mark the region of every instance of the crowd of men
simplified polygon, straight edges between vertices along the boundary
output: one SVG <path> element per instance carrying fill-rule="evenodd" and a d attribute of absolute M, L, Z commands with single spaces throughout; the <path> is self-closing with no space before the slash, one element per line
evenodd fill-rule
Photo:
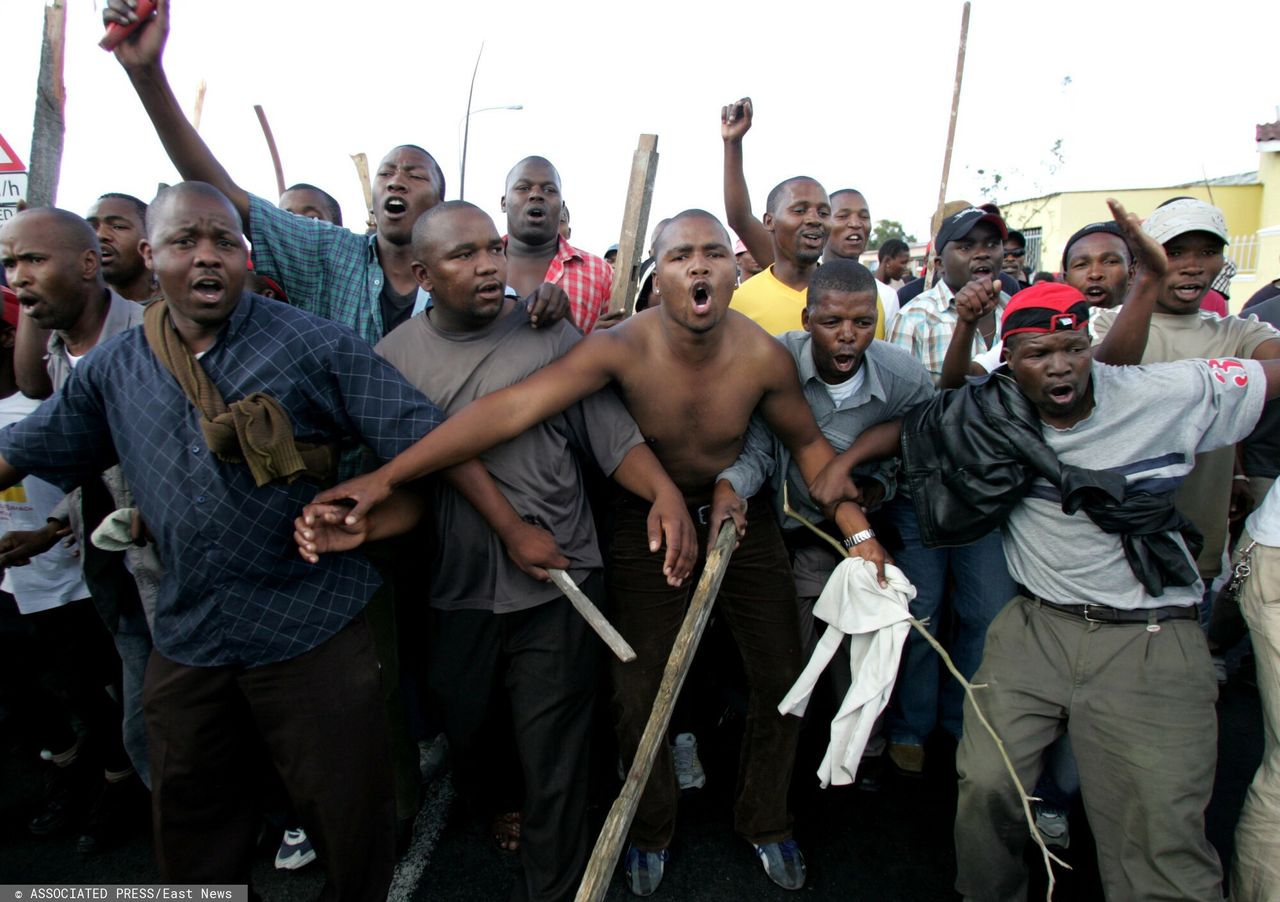
<path fill-rule="evenodd" d="M 84 212 L 29 208 L 0 228 L 5 291 L 0 341 L 0 498 L 9 528 L 0 540 L 0 702 L 43 758 L 48 779 L 31 833 L 75 832 L 85 853 L 103 848 L 149 818 L 165 881 L 246 884 L 264 821 L 279 839 L 278 868 L 321 862 L 327 899 L 383 899 L 421 801 L 419 743 L 443 732 L 460 794 L 518 861 L 511 899 L 572 899 L 588 862 L 595 776 L 631 765 L 707 550 L 726 520 L 739 534 L 715 607 L 739 655 L 746 700 L 732 823 L 775 885 L 799 891 L 807 874 L 788 800 L 802 719 L 778 710 L 825 630 L 814 608 L 842 557 L 792 510 L 888 582 L 902 575 L 916 590 L 909 607 L 980 690 L 981 716 L 920 635 L 907 640 L 892 695 L 857 772 L 868 789 L 884 769 L 921 775 L 939 730 L 957 742 L 956 888 L 966 900 L 1024 899 L 1030 832 L 1065 847 L 1072 801 L 1082 796 L 1107 899 L 1222 899 L 1225 868 L 1204 834 L 1217 754 L 1215 699 L 1247 625 L 1265 722 L 1265 755 L 1240 817 L 1228 879 L 1233 901 L 1280 897 L 1280 490 L 1273 489 L 1280 446 L 1280 306 L 1265 296 L 1243 317 L 1204 309 L 1224 267 L 1227 224 L 1213 205 L 1188 197 L 1132 213 L 1115 203 L 1067 241 L 1058 273 L 1027 273 L 1025 241 L 992 205 L 948 204 L 930 240 L 936 279 L 913 273 L 906 243 L 885 241 L 874 273 L 859 262 L 873 231 L 867 195 L 797 175 L 773 187 L 757 220 L 743 173 L 743 145 L 755 112 L 746 98 L 721 109 L 727 227 L 705 210 L 674 211 L 654 229 L 637 313 L 611 315 L 612 262 L 573 246 L 559 171 L 538 155 L 515 162 L 502 189 L 502 229 L 475 205 L 447 200 L 444 172 L 423 147 L 395 146 L 373 172 L 373 229 L 353 233 L 325 190 L 298 183 L 273 202 L 242 190 L 185 118 L 163 72 L 167 2 L 115 54 L 183 180 L 148 202 L 109 191 Z M 682 792 L 706 781 L 680 708 L 630 824 L 621 878 L 640 897 L 661 890 Z M 547 571 L 565 571 L 637 652 L 634 662 L 613 660 Z M 836 703 L 850 690 L 847 656 L 828 687 Z M 128 0 L 111 0 L 108 21 L 136 21 Z M 1010 770 L 1037 801 L 1030 825 Z"/>

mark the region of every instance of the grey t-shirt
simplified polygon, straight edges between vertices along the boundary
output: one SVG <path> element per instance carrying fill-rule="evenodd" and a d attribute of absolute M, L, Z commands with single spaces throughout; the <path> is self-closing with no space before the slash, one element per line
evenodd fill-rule
<path fill-rule="evenodd" d="M 1199 358 L 1252 357 L 1261 344 L 1280 336 L 1272 327 L 1264 323 L 1202 311 L 1191 315 L 1153 314 L 1142 363 L 1149 364 Z M 1221 563 L 1227 542 L 1231 482 L 1234 469 L 1234 450 L 1223 447 L 1199 456 L 1192 471 L 1179 488 L 1176 504 L 1204 535 L 1205 543 L 1197 563 L 1202 578 L 1209 581 L 1221 572 Z M 1100 312 L 1091 322 L 1095 345 L 1103 340 L 1118 316 L 1118 308 Z"/>
<path fill-rule="evenodd" d="M 551 530 L 561 551 L 571 560 L 570 573 L 579 581 L 602 564 L 597 538 L 574 450 L 591 455 L 607 475 L 614 471 L 631 448 L 644 441 L 640 431 L 612 389 L 605 389 L 484 454 L 480 458 L 514 509 L 522 516 L 539 518 Z M 430 309 L 402 324 L 378 344 L 375 350 L 400 370 L 407 380 L 434 401 L 448 417 L 477 398 L 514 384 L 566 353 L 582 336 L 566 321 L 532 330 L 524 306 L 518 302 L 510 313 L 477 332 L 449 333 L 435 327 Z M 433 576 L 431 604 L 439 609 L 481 609 L 502 613 L 528 609 L 559 596 L 559 589 L 526 576 L 508 557 L 501 542 L 478 512 L 448 485 L 436 479 L 430 506 L 441 539 Z"/>
<path fill-rule="evenodd" d="M 1196 454 L 1235 443 L 1249 433 L 1261 412 L 1267 387 L 1261 366 L 1255 360 L 1193 360 L 1133 367 L 1116 367 L 1093 363 L 1094 409 L 1088 417 L 1069 429 L 1043 428 L 1044 438 L 1063 463 L 1124 474 L 1129 489 L 1156 491 L 1174 490 L 1193 467 Z M 1201 584 L 1167 588 L 1161 597 L 1149 596 L 1126 562 L 1119 535 L 1102 532 L 1083 511 L 1069 516 L 1062 511 L 1060 493 L 1046 481 L 1038 478 L 1003 527 L 1004 548 L 1011 576 L 1040 596 L 1061 603 L 1098 603 L 1124 609 L 1194 604 L 1204 594 Z"/>

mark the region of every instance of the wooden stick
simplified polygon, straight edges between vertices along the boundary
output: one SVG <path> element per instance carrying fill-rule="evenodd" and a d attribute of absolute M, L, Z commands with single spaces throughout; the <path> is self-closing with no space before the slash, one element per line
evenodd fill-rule
<path fill-rule="evenodd" d="M 273 163 L 278 189 L 278 194 L 283 194 L 285 190 L 285 181 L 280 158 L 274 138 L 262 105 L 253 105 L 266 140 Z"/>
<path fill-rule="evenodd" d="M 351 156 L 360 180 L 368 216 L 367 225 L 371 231 L 376 229 L 376 220 L 373 209 L 372 190 L 366 153 L 358 153 Z"/>
<path fill-rule="evenodd" d="M 937 205 L 931 221 L 929 240 L 933 242 L 936 238 L 942 219 L 942 213 L 946 200 L 946 195 L 958 114 L 967 44 L 967 39 L 970 15 L 970 1 L 965 0 L 963 8 L 960 36 L 949 123 Z M 923 288 L 927 291 L 932 285 L 935 260 L 941 249 L 931 246 L 927 260 Z"/>
<path fill-rule="evenodd" d="M 656 135 L 642 134 L 634 155 L 614 273 L 613 287 L 609 307 L 611 313 L 624 311 L 629 317 L 634 311 L 638 289 L 640 264 L 644 261 L 645 244 L 658 158 Z"/>
<path fill-rule="evenodd" d="M 593 603 L 581 590 L 566 571 L 549 567 L 547 571 L 551 580 L 569 600 L 574 607 L 621 661 L 625 663 L 636 660 L 636 653 Z"/>
<path fill-rule="evenodd" d="M 1040 848 L 1048 879 L 1046 902 L 1051 902 L 1056 879 L 1050 862 L 1070 870 L 1070 866 L 1050 851 L 1035 824 L 1032 802 L 1040 800 L 1028 794 L 1022 784 L 1003 743 L 979 705 L 975 690 L 987 688 L 986 684 L 973 684 L 959 672 L 952 658 L 934 636 L 930 634 L 924 622 L 909 615 L 909 623 L 939 655 L 947 669 L 962 687 L 980 721 L 995 743 L 1019 796 L 1032 838 Z M 790 506 L 787 487 L 784 483 L 784 512 L 831 545 L 842 558 L 848 555 L 842 545 Z"/>
<path fill-rule="evenodd" d="M 206 81 L 202 79 L 198 87 L 194 108 L 192 122 L 193 128 L 198 132 L 201 123 L 204 100 L 207 86 Z"/>
<path fill-rule="evenodd" d="M 29 207 L 55 206 L 65 132 L 65 88 L 64 84 L 65 6 L 56 0 L 44 10 L 44 29 L 37 85 L 37 99 L 34 116 L 31 154 L 26 201 Z"/>
<path fill-rule="evenodd" d="M 666 743 L 666 736 L 674 705 L 688 673 L 738 538 L 732 519 L 723 522 L 714 544 L 708 551 L 702 575 L 669 656 L 651 713 L 620 795 L 611 808 L 597 841 L 575 898 L 576 902 L 599 902 L 604 898 L 629 828 L 658 753 Z"/>

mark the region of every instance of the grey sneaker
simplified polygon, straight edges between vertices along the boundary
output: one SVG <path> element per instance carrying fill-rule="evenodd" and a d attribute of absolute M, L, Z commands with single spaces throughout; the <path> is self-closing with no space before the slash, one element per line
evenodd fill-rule
<path fill-rule="evenodd" d="M 705 773 L 697 753 L 697 742 L 693 733 L 681 733 L 676 736 L 672 750 L 679 789 L 682 790 L 703 788 L 706 783 Z"/>
<path fill-rule="evenodd" d="M 799 890 L 804 887 L 806 878 L 806 866 L 802 855 L 794 839 L 789 838 L 783 841 L 753 846 L 760 859 L 766 874 L 776 885 L 788 890 Z"/>
<path fill-rule="evenodd" d="M 1047 845 L 1063 849 L 1068 849 L 1070 840 L 1067 813 L 1054 807 L 1037 803 L 1035 807 L 1035 825 Z"/>
<path fill-rule="evenodd" d="M 626 874 L 629 889 L 636 896 L 648 896 L 653 894 L 660 884 L 664 873 L 664 867 L 670 855 L 666 849 L 656 852 L 645 852 L 633 846 L 629 846 L 625 860 Z"/>

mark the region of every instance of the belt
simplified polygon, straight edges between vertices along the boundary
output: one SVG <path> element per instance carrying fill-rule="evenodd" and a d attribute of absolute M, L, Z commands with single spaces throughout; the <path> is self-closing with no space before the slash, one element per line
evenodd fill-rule
<path fill-rule="evenodd" d="M 1128 610 L 1095 603 L 1073 604 L 1062 604 L 1048 600 L 1032 592 L 1027 587 L 1019 585 L 1018 590 L 1020 594 L 1048 608 L 1073 616 L 1091 623 L 1112 624 L 1149 624 L 1162 622 L 1168 620 L 1198 620 L 1198 611 L 1195 605 L 1177 606 L 1165 606 L 1153 608 Z"/>

